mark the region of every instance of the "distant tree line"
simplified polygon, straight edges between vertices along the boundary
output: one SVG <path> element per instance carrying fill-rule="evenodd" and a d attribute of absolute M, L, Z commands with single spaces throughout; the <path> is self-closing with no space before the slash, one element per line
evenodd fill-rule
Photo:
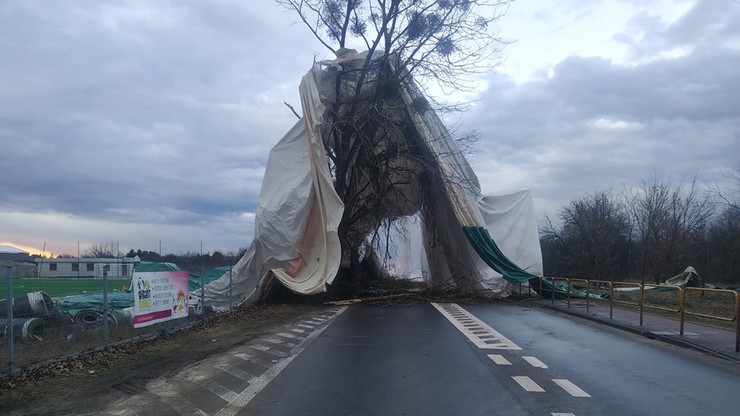
<path fill-rule="evenodd" d="M 169 254 L 161 255 L 157 252 L 138 249 L 137 250 L 131 249 L 124 254 L 120 251 L 118 242 L 114 241 L 93 243 L 88 250 L 82 253 L 82 257 L 95 258 L 112 258 L 125 257 L 132 258 L 138 256 L 142 261 L 159 262 L 167 262 L 175 264 L 182 269 L 193 270 L 197 270 L 201 267 L 210 268 L 233 265 L 243 256 L 247 249 L 243 247 L 237 251 L 230 250 L 225 252 L 218 251 L 208 252 L 203 254 L 194 252 L 188 252 L 184 254 Z M 70 258 L 75 256 L 65 254 L 56 256 L 59 258 Z"/>
<path fill-rule="evenodd" d="M 142 250 L 129 250 L 125 256 L 131 258 L 138 256 L 142 261 L 161 262 L 167 262 L 176 264 L 182 269 L 193 270 L 197 270 L 201 267 L 210 268 L 233 265 L 245 254 L 247 248 L 243 248 L 237 251 L 230 251 L 225 252 L 217 251 L 205 253 L 188 252 L 184 254 L 177 255 L 173 254 L 160 255 L 158 252 Z"/>
<path fill-rule="evenodd" d="M 636 280 L 649 283 L 661 282 L 681 272 L 688 266 L 693 266 L 706 281 L 736 287 L 740 281 L 740 169 L 725 174 L 734 189 L 725 192 L 717 185 L 700 186 L 695 178 L 690 181 L 673 181 L 656 176 L 644 181 L 638 189 L 620 192 L 613 189 L 578 196 L 558 211 L 556 224 L 549 216 L 539 225 L 545 275 L 606 280 Z"/>

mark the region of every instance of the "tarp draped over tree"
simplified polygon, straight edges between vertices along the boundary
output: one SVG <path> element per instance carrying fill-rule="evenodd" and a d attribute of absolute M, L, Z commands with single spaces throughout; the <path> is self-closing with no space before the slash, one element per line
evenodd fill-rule
<path fill-rule="evenodd" d="M 393 171 L 395 175 L 408 175 L 409 179 L 396 182 L 404 184 L 398 201 L 385 201 L 395 209 L 387 215 L 390 219 L 416 214 L 420 219 L 421 239 L 407 239 L 422 242 L 405 253 L 422 253 L 425 281 L 437 285 L 453 285 L 463 290 L 484 291 L 492 295 L 508 296 L 512 286 L 542 274 L 542 262 L 531 194 L 523 191 L 483 196 L 476 176 L 448 131 L 409 76 L 405 76 L 397 85 L 397 102 L 385 109 L 389 122 L 405 123 L 401 139 L 420 144 L 427 159 L 423 164 L 404 156 L 393 162 L 404 168 Z M 317 62 L 303 78 L 299 87 L 303 116 L 270 151 L 255 216 L 255 229 L 252 244 L 234 268 L 231 293 L 242 301 L 252 302 L 259 299 L 270 282 L 275 279 L 294 292 L 309 295 L 323 292 L 333 281 L 343 261 L 342 245 L 338 231 L 345 207 L 335 189 L 327 156 L 327 105 L 343 95 L 338 93 L 338 77 L 342 77 L 343 88 L 352 87 L 350 72 L 362 69 L 368 55 L 350 50 L 341 50 L 336 60 Z M 229 306 L 229 276 L 225 273 L 221 278 L 205 286 L 205 304 L 217 310 Z M 360 194 L 356 198 L 372 197 Z"/>

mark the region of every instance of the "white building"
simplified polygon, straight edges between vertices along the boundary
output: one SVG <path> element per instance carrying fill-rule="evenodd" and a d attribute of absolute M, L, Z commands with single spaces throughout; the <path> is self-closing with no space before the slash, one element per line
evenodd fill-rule
<path fill-rule="evenodd" d="M 140 262 L 139 256 L 132 258 L 123 257 L 121 258 L 39 258 L 35 259 L 37 267 L 37 277 L 44 278 L 68 278 L 72 277 L 89 278 L 103 278 L 104 267 L 108 265 L 108 271 L 107 276 L 110 278 L 131 278 L 136 263 Z"/>

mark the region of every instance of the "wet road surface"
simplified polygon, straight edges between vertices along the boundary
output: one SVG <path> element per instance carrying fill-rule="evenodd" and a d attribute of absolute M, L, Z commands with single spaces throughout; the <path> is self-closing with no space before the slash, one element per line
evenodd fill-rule
<path fill-rule="evenodd" d="M 228 351 L 151 381 L 138 393 L 116 399 L 92 414 L 120 415 L 350 415 L 532 415 L 555 416 L 614 415 L 737 415 L 740 408 L 740 368 L 735 364 L 552 311 L 518 305 L 488 305 L 422 304 L 399 307 L 361 306 L 334 308 L 302 319 Z"/>

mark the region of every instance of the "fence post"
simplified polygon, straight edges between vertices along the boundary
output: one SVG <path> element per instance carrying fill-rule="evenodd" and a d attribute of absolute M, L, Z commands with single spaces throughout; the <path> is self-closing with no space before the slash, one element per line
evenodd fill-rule
<path fill-rule="evenodd" d="M 13 299 L 12 270 L 12 266 L 6 266 L 7 276 L 6 274 L 7 302 L 7 323 L 6 332 L 7 330 L 6 342 L 8 365 L 8 373 L 12 376 L 13 372 L 14 356 L 14 345 L 13 310 Z"/>
<path fill-rule="evenodd" d="M 104 348 L 107 349 L 109 342 L 109 329 L 107 305 L 108 303 L 108 272 L 111 266 L 107 264 L 103 268 L 103 303 L 102 307 L 103 311 L 103 334 Z"/>
<path fill-rule="evenodd" d="M 552 304 L 554 304 L 555 296 L 555 277 L 551 278 L 551 298 Z"/>
<path fill-rule="evenodd" d="M 567 307 L 570 308 L 570 299 L 571 287 L 571 283 L 570 278 L 566 278 L 566 282 L 567 298 Z"/>
<path fill-rule="evenodd" d="M 590 302 L 589 304 L 590 292 L 590 280 L 586 279 L 585 281 L 586 287 L 586 309 L 587 315 L 589 312 L 589 308 Z"/>
<path fill-rule="evenodd" d="M 544 299 L 543 288 L 543 279 L 545 278 L 544 275 L 539 279 L 539 287 L 540 291 L 539 293 L 542 299 L 543 297 Z"/>
<path fill-rule="evenodd" d="M 679 304 L 680 324 L 680 328 L 679 335 L 683 336 L 684 334 L 685 312 L 685 289 L 679 287 Z"/>
<path fill-rule="evenodd" d="M 200 284 L 201 282 L 200 295 L 200 301 L 202 314 L 201 315 L 201 321 L 205 321 L 205 314 L 204 293 L 204 287 L 205 285 L 204 280 L 205 282 L 204 275 L 204 266 L 202 266 L 201 269 Z"/>
<path fill-rule="evenodd" d="M 233 265 L 230 265 L 229 278 L 229 312 L 233 314 L 232 294 L 232 283 Z"/>
<path fill-rule="evenodd" d="M 610 281 L 609 284 L 609 296 L 610 302 L 609 300 L 610 315 L 610 319 L 613 319 L 613 297 L 614 293 L 613 282 Z"/>
<path fill-rule="evenodd" d="M 641 327 L 643 326 L 643 322 L 644 300 L 644 284 L 640 284 L 639 299 L 639 326 Z"/>
<path fill-rule="evenodd" d="M 735 297 L 736 301 L 736 314 L 735 318 L 736 322 L 736 335 L 735 348 L 735 352 L 740 352 L 740 293 L 736 293 Z"/>

